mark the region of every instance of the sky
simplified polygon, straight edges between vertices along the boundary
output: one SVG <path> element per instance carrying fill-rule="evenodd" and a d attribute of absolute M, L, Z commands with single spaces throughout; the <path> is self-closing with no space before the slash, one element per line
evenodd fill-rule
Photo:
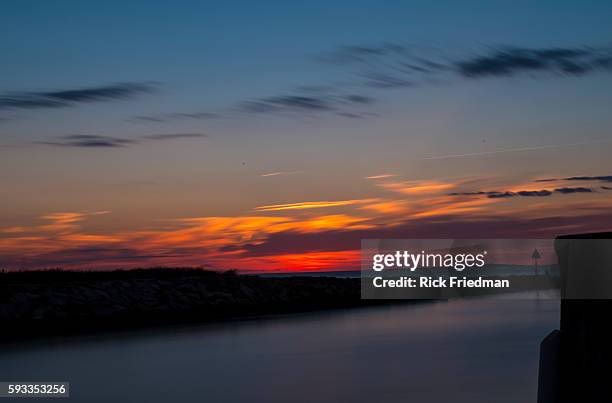
<path fill-rule="evenodd" d="M 253 2 L 151 1 L 138 2 L 4 1 L 0 7 L 0 203 L 0 268 L 80 268 L 190 266 L 257 271 L 345 270 L 358 268 L 360 240 L 376 238 L 533 238 L 580 232 L 611 230 L 612 129 L 612 3 L 604 1 L 486 1 L 367 1 Z"/>

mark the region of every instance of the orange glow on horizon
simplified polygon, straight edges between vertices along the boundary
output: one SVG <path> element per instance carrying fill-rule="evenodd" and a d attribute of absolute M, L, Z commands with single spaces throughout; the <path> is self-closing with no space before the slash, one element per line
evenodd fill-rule
<path fill-rule="evenodd" d="M 457 220 L 474 221 L 493 218 L 530 220 L 542 217 L 544 213 L 558 217 L 573 217 L 578 211 L 585 215 L 601 213 L 609 208 L 609 201 L 605 193 L 597 192 L 569 196 L 528 198 L 490 198 L 483 194 L 449 195 L 448 190 L 462 185 L 473 186 L 479 183 L 477 178 L 455 184 L 431 181 L 410 181 L 379 184 L 375 187 L 395 191 L 395 197 L 378 197 L 329 201 L 316 201 L 269 205 L 255 207 L 256 213 L 230 216 L 207 216 L 165 220 L 163 227 L 149 229 L 95 230 L 97 224 L 88 221 L 94 216 L 109 215 L 109 211 L 79 212 L 54 212 L 37 217 L 32 225 L 15 225 L 0 229 L 0 259 L 15 265 L 90 267 L 129 267 L 151 265 L 198 265 L 206 264 L 219 269 L 238 269 L 242 271 L 286 271 L 329 270 L 358 268 L 358 245 L 347 245 L 351 250 L 336 251 L 339 245 L 319 245 L 315 242 L 313 248 L 330 249 L 304 251 L 300 244 L 296 245 L 299 252 L 291 253 L 292 243 L 299 242 L 301 235 L 315 240 L 318 233 L 333 237 L 335 231 L 346 234 L 352 231 L 381 231 L 406 224 L 453 222 Z M 523 184 L 515 183 L 506 189 L 543 189 L 542 184 L 529 180 Z M 321 213 L 324 208 L 344 207 L 343 212 L 337 214 Z M 283 215 L 258 215 L 266 212 L 283 212 Z M 255 256 L 263 252 L 266 256 Z"/>

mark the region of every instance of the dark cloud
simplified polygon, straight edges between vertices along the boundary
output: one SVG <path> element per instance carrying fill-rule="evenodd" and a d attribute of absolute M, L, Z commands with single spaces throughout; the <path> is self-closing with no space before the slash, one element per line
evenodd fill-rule
<path fill-rule="evenodd" d="M 461 79 L 475 79 L 521 75 L 578 76 L 598 71 L 612 72 L 612 48 L 602 47 L 548 47 L 534 48 L 499 46 L 486 48 L 470 55 L 461 56 L 426 46 L 407 46 L 396 43 L 384 43 L 379 45 L 362 45 L 342 46 L 320 55 L 316 59 L 348 70 L 343 72 L 350 78 L 331 84 L 325 83 L 298 86 L 294 91 L 240 101 L 229 111 L 258 114 L 272 114 L 287 113 L 301 115 L 312 115 L 316 113 L 328 113 L 350 118 L 365 117 L 364 111 L 355 108 L 364 108 L 375 102 L 375 96 L 345 93 L 356 88 L 391 89 L 430 85 Z M 206 119 L 220 117 L 214 112 L 179 112 L 135 116 L 135 120 L 158 123 L 180 119 Z"/>
<path fill-rule="evenodd" d="M 171 133 L 169 134 L 155 134 L 142 136 L 136 139 L 130 139 L 107 136 L 97 135 L 77 134 L 62 136 L 52 141 L 41 141 L 36 144 L 39 144 L 64 147 L 97 148 L 114 148 L 123 147 L 147 141 L 158 141 L 193 138 L 206 138 L 207 134 L 195 133 Z"/>
<path fill-rule="evenodd" d="M 408 87 L 416 85 L 427 76 L 448 69 L 448 64 L 445 60 L 437 61 L 433 60 L 440 57 L 432 49 L 409 47 L 394 43 L 385 43 L 381 45 L 363 46 L 341 46 L 316 58 L 324 62 L 344 66 L 349 66 L 356 69 L 353 73 L 360 78 L 360 84 L 371 88 L 386 89 Z"/>
<path fill-rule="evenodd" d="M 111 85 L 96 87 L 50 91 L 28 92 L 7 93 L 0 95 L 0 109 L 25 109 L 48 108 L 54 108 L 74 106 L 81 103 L 89 103 L 128 99 L 143 94 L 153 92 L 156 88 L 155 83 L 120 83 Z"/>
<path fill-rule="evenodd" d="M 365 116 L 362 114 L 347 112 L 338 112 L 337 115 L 348 118 L 357 119 L 363 118 Z"/>
<path fill-rule="evenodd" d="M 572 188 L 564 187 L 565 188 L 561 188 L 555 189 L 555 192 L 562 193 L 562 194 L 581 193 L 591 193 L 594 191 L 590 188 L 580 187 L 576 187 Z"/>
<path fill-rule="evenodd" d="M 359 104 L 370 104 L 374 102 L 374 98 L 368 96 L 360 95 L 348 95 L 343 97 L 343 99 L 350 103 Z"/>
<path fill-rule="evenodd" d="M 334 85 L 303 85 L 298 87 L 297 86 L 296 91 L 302 93 L 308 93 L 323 94 L 327 93 L 328 94 L 333 92 L 336 88 Z"/>
<path fill-rule="evenodd" d="M 612 175 L 605 176 L 575 176 L 560 178 L 554 178 L 538 179 L 533 182 L 540 182 L 563 181 L 595 181 L 612 182 Z"/>
<path fill-rule="evenodd" d="M 612 60 L 610 50 L 602 50 L 586 48 L 543 48 L 539 49 L 521 48 L 504 48 L 492 51 L 488 54 L 477 56 L 455 63 L 456 71 L 463 76 L 471 78 L 502 76 L 509 76 L 521 73 L 539 73 L 543 72 L 564 75 L 582 75 L 597 70 L 610 70 L 609 61 Z"/>
<path fill-rule="evenodd" d="M 488 198 L 507 198 L 516 196 L 516 193 L 512 192 L 486 192 Z"/>
<path fill-rule="evenodd" d="M 159 123 L 167 121 L 168 120 L 161 115 L 157 116 L 158 115 L 138 115 L 140 116 L 135 116 L 127 120 L 143 121 L 144 122 L 154 122 Z"/>
<path fill-rule="evenodd" d="M 593 189 L 582 187 L 565 187 L 563 188 L 558 188 L 551 191 L 546 189 L 540 190 L 507 191 L 486 191 L 464 192 L 459 192 L 449 193 L 450 196 L 485 196 L 489 198 L 497 198 L 526 197 L 546 197 L 550 196 L 554 193 L 564 194 L 583 193 L 592 193 Z"/>
<path fill-rule="evenodd" d="M 357 94 L 340 95 L 321 93 L 312 93 L 298 93 L 287 95 L 274 96 L 247 101 L 240 104 L 239 107 L 241 111 L 253 113 L 271 113 L 288 112 L 309 113 L 322 112 L 355 113 L 344 110 L 345 107 L 369 105 L 376 101 L 373 97 Z"/>
<path fill-rule="evenodd" d="M 385 44 L 368 46 L 356 45 L 346 45 L 337 47 L 335 50 L 322 54 L 317 59 L 327 62 L 340 64 L 369 62 L 375 59 L 386 56 L 395 55 L 403 55 L 407 49 L 402 45 L 391 43 L 383 43 Z"/>
<path fill-rule="evenodd" d="M 401 78 L 396 75 L 393 75 L 380 72 L 367 72 L 362 75 L 365 81 L 365 85 L 375 88 L 386 89 L 398 88 L 407 87 L 415 85 L 415 83 L 411 81 Z"/>
<path fill-rule="evenodd" d="M 131 140 L 106 136 L 94 135 L 74 134 L 76 135 L 69 135 L 60 137 L 54 141 L 43 141 L 38 143 L 41 144 L 56 146 L 67 147 L 100 148 L 111 148 L 124 147 L 135 142 Z"/>
<path fill-rule="evenodd" d="M 251 101 L 247 101 L 242 104 L 242 109 L 246 111 L 259 113 L 264 112 L 291 111 L 331 111 L 335 109 L 333 105 L 327 97 L 308 96 L 300 95 L 285 95 L 281 96 L 275 96 Z"/>
<path fill-rule="evenodd" d="M 178 112 L 174 113 L 164 113 L 153 115 L 144 115 L 136 116 L 132 118 L 134 120 L 150 122 L 164 122 L 176 120 L 187 119 L 212 119 L 221 117 L 219 114 L 211 112 L 201 112 L 187 113 Z"/>
<path fill-rule="evenodd" d="M 513 47 L 491 47 L 468 56 L 459 57 L 448 54 L 437 49 L 428 49 L 424 47 L 412 47 L 387 43 L 374 46 L 341 46 L 330 52 L 326 53 L 318 59 L 329 63 L 352 66 L 357 69 L 354 73 L 361 77 L 363 85 L 376 88 L 396 88 L 431 83 L 433 77 L 450 79 L 458 77 L 469 79 L 512 76 L 522 74 L 543 74 L 559 76 L 579 76 L 598 71 L 612 71 L 612 47 L 551 47 L 535 48 Z"/>
<path fill-rule="evenodd" d="M 552 192 L 548 190 L 537 190 L 535 191 L 519 191 L 515 193 L 519 196 L 528 197 L 544 197 L 549 196 L 553 193 Z"/>
<path fill-rule="evenodd" d="M 518 196 L 527 196 L 525 197 L 534 196 L 550 196 L 552 193 L 546 190 L 542 190 L 540 191 L 521 191 L 517 192 L 503 191 L 486 191 L 464 192 L 457 192 L 449 193 L 450 196 L 485 196 L 489 198 L 508 198 Z"/>
<path fill-rule="evenodd" d="M 564 178 L 564 180 L 571 181 L 597 181 L 612 182 L 612 176 L 576 176 L 572 177 Z"/>
<path fill-rule="evenodd" d="M 305 114 L 328 113 L 351 118 L 365 116 L 364 111 L 354 110 L 358 107 L 365 108 L 376 99 L 369 95 L 345 94 L 355 88 L 390 89 L 413 87 L 424 85 L 434 85 L 459 79 L 478 79 L 494 77 L 505 77 L 525 74 L 532 77 L 537 75 L 556 76 L 579 76 L 598 71 L 612 72 L 612 47 L 548 47 L 534 48 L 499 46 L 486 48 L 468 55 L 461 55 L 423 46 L 407 46 L 396 43 L 384 43 L 379 45 L 363 45 L 341 46 L 320 55 L 315 59 L 349 70 L 343 72 L 348 78 L 338 82 L 300 85 L 293 91 L 276 95 L 252 98 L 237 102 L 237 108 L 230 108 L 231 111 L 259 114 L 280 113 Z M 218 117 L 217 113 L 205 112 L 188 113 L 180 112 L 135 116 L 135 120 L 158 123 L 179 119 L 206 119 Z M 34 101 L 50 101 L 45 97 Z"/>
<path fill-rule="evenodd" d="M 209 137 L 205 134 L 199 133 L 177 133 L 173 134 L 156 134 L 144 136 L 141 138 L 152 140 L 171 140 L 175 139 L 196 138 L 202 138 Z"/>
<path fill-rule="evenodd" d="M 233 111 L 254 114 L 275 114 L 279 113 L 300 114 L 333 113 L 339 116 L 353 118 L 366 116 L 368 114 L 354 109 L 366 107 L 374 103 L 376 99 L 368 95 L 349 93 L 334 93 L 332 86 L 303 86 L 292 93 L 253 99 L 240 102 Z M 132 119 L 150 122 L 164 122 L 177 119 L 207 119 L 228 116 L 209 112 L 199 113 L 175 113 L 139 116 Z"/>
<path fill-rule="evenodd" d="M 472 192 L 457 192 L 449 193 L 450 196 L 465 196 L 484 195 L 488 196 L 491 195 L 500 195 L 504 194 L 503 192 L 493 191 L 476 191 Z M 506 192 L 504 193 L 508 193 L 510 192 Z"/>
<path fill-rule="evenodd" d="M 326 112 L 348 117 L 365 116 L 365 114 L 354 109 L 367 106 L 377 101 L 373 97 L 361 94 L 349 93 L 345 91 L 337 91 L 335 86 L 320 85 L 322 86 L 301 86 L 289 93 L 245 100 L 238 103 L 236 107 L 221 114 L 210 112 L 182 113 L 165 113 L 149 115 L 141 115 L 133 117 L 132 120 L 160 123 L 174 120 L 187 119 L 209 119 L 225 117 L 231 117 L 232 112 L 240 112 L 258 114 L 277 113 L 309 114 Z"/>

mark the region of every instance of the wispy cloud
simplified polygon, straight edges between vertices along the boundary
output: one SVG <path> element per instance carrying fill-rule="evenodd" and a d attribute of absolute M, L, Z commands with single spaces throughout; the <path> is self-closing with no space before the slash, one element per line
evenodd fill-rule
<path fill-rule="evenodd" d="M 14 227 L 9 227 L 1 229 L 0 232 L 8 234 L 18 234 L 23 233 L 27 231 L 26 227 L 20 226 L 12 226 Z"/>
<path fill-rule="evenodd" d="M 478 55 L 455 63 L 455 70 L 464 77 L 475 78 L 509 76 L 525 73 L 544 73 L 573 76 L 586 74 L 597 70 L 608 71 L 612 70 L 612 49 L 587 47 L 575 48 L 535 48 L 501 47 L 482 55 Z"/>
<path fill-rule="evenodd" d="M 132 140 L 112 137 L 108 136 L 93 135 L 76 134 L 70 135 L 62 136 L 52 141 L 42 141 L 38 144 L 65 147 L 100 148 L 112 148 L 125 147 L 136 142 Z"/>
<path fill-rule="evenodd" d="M 606 175 L 602 176 L 575 176 L 559 178 L 552 178 L 538 179 L 534 182 L 540 182 L 563 181 L 595 181 L 612 182 L 612 175 Z"/>
<path fill-rule="evenodd" d="M 197 138 L 206 138 L 207 134 L 195 133 L 172 133 L 168 134 L 157 134 L 147 135 L 132 139 L 120 138 L 109 136 L 98 135 L 76 134 L 61 136 L 53 140 L 40 141 L 35 144 L 48 145 L 62 147 L 89 148 L 117 148 L 124 147 L 139 143 L 150 141 L 158 141 Z"/>
<path fill-rule="evenodd" d="M 222 113 L 207 111 L 159 113 L 134 116 L 133 120 L 159 123 L 181 119 L 207 119 L 219 117 L 231 117 L 235 114 L 283 114 L 291 116 L 315 115 L 320 116 L 332 115 L 350 118 L 361 118 L 374 115 L 367 110 L 379 97 L 377 90 L 381 89 L 408 88 L 456 81 L 519 76 L 536 77 L 575 77 L 600 72 L 612 72 L 612 46 L 552 47 L 487 46 L 469 53 L 422 46 L 410 46 L 395 42 L 388 42 L 376 45 L 357 45 L 341 46 L 318 55 L 315 60 L 339 67 L 346 78 L 337 81 L 337 71 L 325 82 L 300 85 L 291 90 L 274 94 L 262 95 L 240 100 L 221 108 Z M 454 158 L 526 150 L 507 150 L 433 157 L 428 159 Z"/>
<path fill-rule="evenodd" d="M 565 187 L 563 188 L 558 188 L 554 190 L 555 192 L 563 194 L 582 193 L 590 193 L 594 191 L 594 190 L 590 188 L 580 187 Z"/>
<path fill-rule="evenodd" d="M 119 83 L 105 86 L 58 90 L 52 91 L 28 91 L 0 94 L 0 110 L 5 109 L 29 109 L 69 107 L 84 103 L 104 102 L 129 99 L 139 95 L 153 92 L 158 87 L 153 83 L 147 82 L 141 83 Z"/>
<path fill-rule="evenodd" d="M 380 179 L 384 179 L 394 177 L 398 175 L 394 174 L 380 174 L 378 175 L 374 175 L 365 177 L 365 179 L 369 179 L 373 180 Z"/>
<path fill-rule="evenodd" d="M 63 233 L 67 233 L 72 232 L 78 229 L 80 223 L 89 217 L 101 215 L 110 214 L 110 211 L 106 211 L 86 212 L 61 212 L 48 214 L 41 217 L 43 219 L 51 222 L 39 228 L 49 231 Z"/>
<path fill-rule="evenodd" d="M 208 112 L 176 112 L 172 113 L 163 113 L 148 115 L 141 115 L 132 117 L 133 120 L 149 122 L 158 122 L 156 123 L 185 119 L 194 119 L 198 120 L 203 119 L 212 119 L 221 117 L 218 113 Z"/>
<path fill-rule="evenodd" d="M 437 79 L 451 79 L 455 78 L 474 79 L 515 76 L 523 74 L 561 76 L 578 76 L 599 71 L 612 72 L 612 48 L 587 46 L 581 47 L 552 47 L 530 48 L 511 46 L 493 46 L 466 56 L 456 56 L 442 50 L 416 46 L 407 46 L 396 43 L 385 43 L 380 45 L 341 46 L 330 52 L 325 53 L 318 59 L 331 63 L 342 65 L 355 66 L 365 86 L 381 88 L 394 88 L 412 86 L 431 82 Z"/>
<path fill-rule="evenodd" d="M 395 192 L 408 195 L 425 194 L 435 193 L 453 188 L 458 184 L 433 181 L 402 181 L 400 182 L 385 182 L 378 184 L 381 188 Z"/>
<path fill-rule="evenodd" d="M 440 160 L 445 159 L 466 158 L 500 154 L 520 152 L 524 152 L 541 150 L 562 148 L 579 146 L 608 143 L 612 142 L 612 139 L 603 139 L 601 140 L 585 141 L 583 142 L 567 143 L 546 145 L 530 146 L 495 150 L 476 152 L 457 154 L 451 154 L 427 157 L 423 158 L 423 160 Z"/>
<path fill-rule="evenodd" d="M 533 190 L 502 191 L 485 191 L 463 192 L 457 192 L 449 193 L 450 196 L 485 196 L 489 198 L 509 198 L 518 196 L 525 197 L 545 197 L 553 195 L 553 193 L 564 194 L 587 193 L 591 193 L 595 191 L 591 188 L 579 187 L 564 187 L 564 188 Z"/>
<path fill-rule="evenodd" d="M 328 201 L 320 201 L 304 202 L 284 204 L 259 206 L 255 208 L 255 211 L 272 211 L 295 210 L 322 208 L 345 206 L 365 203 L 369 201 L 369 199 L 359 199 L 355 200 L 350 200 Z"/>
<path fill-rule="evenodd" d="M 308 115 L 324 113 L 351 118 L 360 118 L 372 115 L 373 114 L 362 109 L 376 102 L 374 97 L 368 95 L 346 92 L 332 86 L 301 86 L 293 90 L 276 95 L 250 98 L 237 102 L 233 105 L 221 108 L 219 112 L 204 111 L 200 112 L 184 112 L 162 113 L 134 116 L 129 120 L 158 123 L 187 119 L 200 119 L 231 118 L 246 114 L 262 115 L 267 114 L 302 115 Z"/>
<path fill-rule="evenodd" d="M 527 180 L 507 190 L 514 197 L 525 197 L 520 203 L 504 203 L 505 197 L 489 198 L 489 192 L 468 192 L 449 196 L 446 187 L 436 185 L 452 183 L 422 179 L 418 181 L 397 181 L 401 186 L 387 198 L 315 201 L 268 205 L 256 207 L 256 214 L 229 216 L 195 217 L 169 221 L 163 228 L 131 229 L 93 231 L 84 229 L 86 221 L 92 216 L 109 212 L 61 212 L 43 215 L 41 224 L 0 229 L 0 259 L 6 267 L 42 267 L 60 264 L 67 267 L 78 265 L 86 267 L 133 267 L 137 265 L 201 264 L 205 262 L 216 267 L 269 270 L 292 270 L 310 268 L 339 269 L 350 258 L 353 265 L 359 264 L 358 251 L 361 239 L 372 238 L 439 237 L 449 233 L 460 233 L 466 237 L 554 236 L 564 231 L 595 230 L 604 229 L 610 226 L 609 201 L 603 199 L 604 194 L 589 196 L 591 188 L 555 186 L 544 190 L 542 184 Z M 491 178 L 478 177 L 451 181 L 457 186 L 484 186 Z M 546 196 L 584 193 L 585 198 L 579 202 L 577 198 L 567 197 L 564 204 L 553 202 Z M 342 212 L 329 213 L 335 208 L 342 208 Z"/>
<path fill-rule="evenodd" d="M 259 175 L 262 177 L 271 177 L 280 176 L 291 175 L 296 174 L 303 173 L 303 171 L 275 171 L 277 172 L 272 172 L 266 173 Z"/>
<path fill-rule="evenodd" d="M 340 95 L 332 94 L 311 94 L 295 93 L 268 97 L 245 101 L 239 104 L 239 109 L 246 112 L 258 113 L 285 112 L 323 112 L 340 111 L 342 106 L 353 105 L 367 105 L 374 102 L 374 98 L 368 96 L 357 94 Z"/>
<path fill-rule="evenodd" d="M 209 137 L 205 134 L 199 133 L 172 133 L 170 134 L 157 134 L 147 135 L 142 137 L 143 139 L 156 140 L 170 140 L 179 139 L 198 138 L 202 138 Z"/>

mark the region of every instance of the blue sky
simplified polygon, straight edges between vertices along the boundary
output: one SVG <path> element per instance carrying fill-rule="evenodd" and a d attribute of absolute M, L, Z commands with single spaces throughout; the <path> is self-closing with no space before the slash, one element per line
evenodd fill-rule
<path fill-rule="evenodd" d="M 103 2 L 39 2 L 15 1 L 4 3 L 1 17 L 4 57 L 0 87 L 6 91 L 76 88 L 120 82 L 149 81 L 160 83 L 159 94 L 119 105 L 101 104 L 92 110 L 80 110 L 77 116 L 64 117 L 52 112 L 44 116 L 67 130 L 98 130 L 101 113 L 113 118 L 112 129 L 132 132 L 141 129 L 122 121 L 121 115 L 222 109 L 242 100 L 283 93 L 301 85 L 322 85 L 349 79 L 346 71 L 315 61 L 316 56 L 341 45 L 374 45 L 389 42 L 418 47 L 439 49 L 450 56 L 480 52 L 488 46 L 551 47 L 604 46 L 609 44 L 612 30 L 606 17 L 612 15 L 612 6 L 607 2 L 496 2 L 354 2 L 226 2 L 222 4 L 203 2 Z M 605 97 L 605 91 L 592 93 L 594 85 L 585 81 L 571 86 L 586 88 L 593 97 Z M 16 122 L 13 131 L 25 136 L 30 129 L 29 124 Z M 500 89 L 494 86 L 491 96 L 498 98 Z M 533 94 L 537 97 L 539 89 L 534 87 Z"/>

